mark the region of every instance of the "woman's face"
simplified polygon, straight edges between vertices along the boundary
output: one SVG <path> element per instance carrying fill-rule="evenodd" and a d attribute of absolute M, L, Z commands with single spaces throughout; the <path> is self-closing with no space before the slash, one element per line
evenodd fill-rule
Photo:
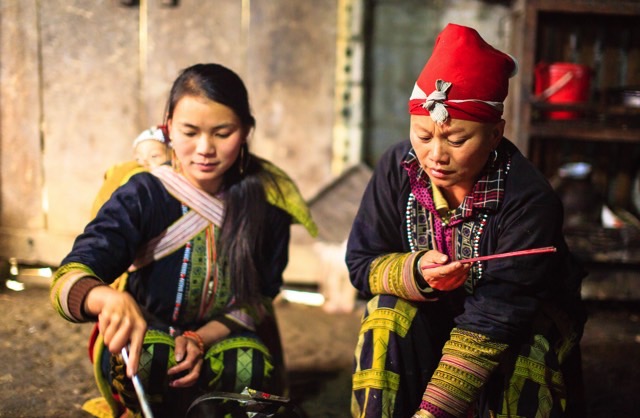
<path fill-rule="evenodd" d="M 150 170 L 166 162 L 169 158 L 168 147 L 159 141 L 150 139 L 140 142 L 135 149 L 135 158 L 138 164 Z"/>
<path fill-rule="evenodd" d="M 442 125 L 435 123 L 430 116 L 411 115 L 410 137 L 411 142 L 422 167 L 429 177 L 432 183 L 442 189 L 447 197 L 453 195 L 457 196 L 459 200 L 471 191 L 491 153 L 497 146 L 503 134 L 504 126 L 504 120 L 497 123 L 482 123 L 457 119 L 450 119 Z M 456 201 L 457 205 L 462 201 Z"/>
<path fill-rule="evenodd" d="M 224 174 L 235 162 L 246 139 L 247 132 L 232 109 L 224 105 L 199 96 L 185 96 L 177 102 L 172 117 L 168 121 L 169 132 L 175 154 L 184 176 L 195 186 L 211 194 L 218 192 L 222 184 Z"/>

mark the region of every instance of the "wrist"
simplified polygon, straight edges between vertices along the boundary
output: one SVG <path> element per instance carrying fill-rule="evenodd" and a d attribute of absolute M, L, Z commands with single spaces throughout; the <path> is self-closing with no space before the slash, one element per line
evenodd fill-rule
<path fill-rule="evenodd" d="M 421 262 L 426 253 L 426 251 L 420 255 L 417 259 L 416 263 L 414 267 L 414 280 L 419 290 L 424 294 L 434 293 L 434 289 L 429 286 L 424 277 L 422 268 L 421 267 Z"/>
<path fill-rule="evenodd" d="M 205 352 L 205 347 L 203 338 L 196 332 L 194 331 L 183 331 L 182 336 L 195 342 L 198 347 L 202 356 Z"/>

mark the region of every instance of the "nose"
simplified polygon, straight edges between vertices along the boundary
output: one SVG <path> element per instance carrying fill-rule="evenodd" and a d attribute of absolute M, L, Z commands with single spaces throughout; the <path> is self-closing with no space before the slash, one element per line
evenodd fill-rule
<path fill-rule="evenodd" d="M 434 138 L 430 143 L 431 147 L 430 151 L 428 154 L 428 158 L 435 162 L 439 163 L 443 163 L 446 161 L 447 153 L 446 146 L 443 140 L 438 138 Z"/>
<path fill-rule="evenodd" d="M 197 138 L 196 149 L 196 153 L 203 155 L 209 155 L 215 153 L 215 147 L 213 139 L 208 134 L 203 133 Z"/>

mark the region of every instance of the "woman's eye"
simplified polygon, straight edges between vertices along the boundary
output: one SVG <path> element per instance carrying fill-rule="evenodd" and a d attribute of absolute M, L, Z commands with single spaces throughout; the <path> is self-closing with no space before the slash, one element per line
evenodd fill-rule
<path fill-rule="evenodd" d="M 215 133 L 216 137 L 223 138 L 228 138 L 230 135 L 231 137 L 232 132 L 228 131 L 220 131 Z"/>
<path fill-rule="evenodd" d="M 449 144 L 453 146 L 460 146 L 466 142 L 466 138 L 462 138 L 462 139 L 457 138 L 455 139 L 448 139 Z"/>

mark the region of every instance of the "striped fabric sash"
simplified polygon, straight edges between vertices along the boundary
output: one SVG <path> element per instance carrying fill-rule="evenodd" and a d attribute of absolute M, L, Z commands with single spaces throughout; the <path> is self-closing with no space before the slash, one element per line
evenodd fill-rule
<path fill-rule="evenodd" d="M 194 187 L 186 178 L 174 172 L 170 166 L 160 166 L 151 172 L 160 179 L 169 193 L 192 209 L 171 225 L 167 229 L 144 245 L 139 251 L 133 263 L 129 268 L 129 272 L 139 269 L 154 261 L 162 258 L 173 252 L 182 246 L 210 224 L 221 226 L 224 215 L 225 208 L 222 200 Z"/>

